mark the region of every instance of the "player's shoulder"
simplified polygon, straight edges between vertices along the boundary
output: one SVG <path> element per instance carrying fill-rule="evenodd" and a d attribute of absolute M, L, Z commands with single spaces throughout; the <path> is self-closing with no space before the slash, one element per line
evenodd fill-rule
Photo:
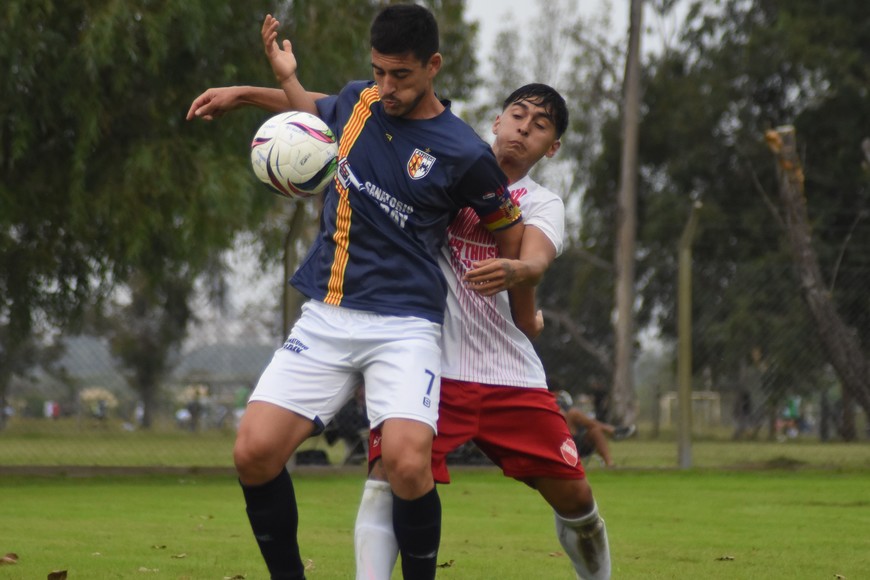
<path fill-rule="evenodd" d="M 469 124 L 454 113 L 450 105 L 450 101 L 442 101 L 445 105 L 445 110 L 435 118 L 437 122 L 438 131 L 448 143 L 460 150 L 476 153 L 477 156 L 483 155 L 488 152 L 491 153 L 491 147 Z"/>
<path fill-rule="evenodd" d="M 372 80 L 352 80 L 348 81 L 342 90 L 345 91 L 352 91 L 361 92 L 361 91 L 375 86 L 375 82 Z"/>
<path fill-rule="evenodd" d="M 510 185 L 511 196 L 520 204 L 527 203 L 543 203 L 557 205 L 564 207 L 564 203 L 561 196 L 534 180 L 528 174 L 521 179 Z"/>
<path fill-rule="evenodd" d="M 467 123 L 451 113 L 447 115 L 442 114 L 442 119 L 434 136 L 432 150 L 432 154 L 454 168 L 454 175 L 459 176 L 471 174 L 492 176 L 506 186 L 506 180 L 490 145 L 483 140 Z"/>
<path fill-rule="evenodd" d="M 345 84 L 343 88 L 339 91 L 338 96 L 341 99 L 351 99 L 356 100 L 366 90 L 375 87 L 374 81 L 366 80 L 352 80 Z"/>

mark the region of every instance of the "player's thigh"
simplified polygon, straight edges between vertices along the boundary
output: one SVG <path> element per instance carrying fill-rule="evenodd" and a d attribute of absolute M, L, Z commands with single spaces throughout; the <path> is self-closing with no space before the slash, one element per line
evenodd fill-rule
<path fill-rule="evenodd" d="M 333 418 L 352 395 L 354 389 L 361 380 L 361 373 L 348 360 L 353 348 L 349 328 L 342 309 L 308 301 L 303 307 L 302 314 L 282 347 L 278 349 L 267 367 L 262 374 L 250 398 L 250 402 L 257 401 L 267 403 L 280 407 L 303 417 L 314 423 L 314 433 L 321 431 Z"/>
<path fill-rule="evenodd" d="M 484 397 L 481 410 L 480 429 L 475 441 L 483 452 L 501 467 L 506 475 L 525 481 L 540 477 L 563 479 L 581 479 L 584 474 L 577 449 L 566 423 L 550 393 L 544 389 L 509 387 L 493 387 Z"/>
<path fill-rule="evenodd" d="M 421 422 L 429 426 L 433 432 L 436 428 L 440 395 L 440 373 L 441 367 L 440 326 L 425 320 L 411 317 L 388 317 L 382 316 L 372 320 L 368 328 L 358 335 L 360 359 L 355 362 L 362 368 L 365 382 L 367 411 L 371 425 L 377 427 L 387 419 L 398 418 Z"/>
<path fill-rule="evenodd" d="M 473 439 L 478 434 L 481 405 L 481 391 L 486 388 L 477 383 L 442 378 L 437 430 L 432 449 L 432 470 L 436 483 L 449 483 L 450 479 L 446 456 Z"/>
<path fill-rule="evenodd" d="M 254 400 L 249 405 L 240 422 L 233 453 L 234 461 L 243 482 L 251 485 L 264 483 L 274 478 L 280 471 L 300 444 L 314 431 L 314 425 L 310 420 L 284 408 L 272 404 Z"/>

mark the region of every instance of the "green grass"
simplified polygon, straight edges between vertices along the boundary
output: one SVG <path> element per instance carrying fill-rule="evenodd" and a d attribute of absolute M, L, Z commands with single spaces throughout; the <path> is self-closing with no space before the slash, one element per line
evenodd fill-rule
<path fill-rule="evenodd" d="M 0 435 L 0 473 L 5 466 L 93 466 L 232 467 L 232 449 L 235 433 L 230 430 L 215 430 L 193 433 L 169 427 L 150 432 L 142 431 L 124 431 L 119 424 L 104 425 L 92 421 L 79 423 L 73 419 L 57 421 L 15 419 Z M 693 467 L 704 468 L 791 467 L 795 466 L 844 469 L 870 469 L 870 445 L 866 442 L 849 444 L 837 443 L 822 443 L 808 437 L 785 442 L 755 441 L 732 442 L 727 440 L 728 432 L 722 432 L 723 439 L 705 438 L 692 443 Z M 618 468 L 669 468 L 678 466 L 678 455 L 673 433 L 666 432 L 657 440 L 646 439 L 642 431 L 640 437 L 612 444 L 612 453 Z M 321 437 L 306 442 L 304 448 L 316 447 L 327 451 L 334 464 L 338 463 L 344 452 L 343 445 L 328 446 Z"/>
<path fill-rule="evenodd" d="M 236 431 L 215 429 L 192 433 L 169 425 L 149 430 L 128 431 L 123 429 L 120 422 L 101 423 L 94 420 L 78 421 L 74 418 L 55 421 L 36 419 L 15 419 L 4 431 L 0 431 L 0 466 L 117 466 L 140 467 L 150 466 L 171 467 L 232 467 L 232 450 Z M 340 443 L 330 448 L 321 437 L 305 442 L 302 448 L 319 447 L 328 451 L 330 457 L 341 458 L 344 450 Z"/>
<path fill-rule="evenodd" d="M 734 579 L 857 578 L 870 577 L 870 471 L 857 469 L 821 470 L 607 470 L 591 468 L 589 476 L 608 526 L 616 578 L 638 579 L 673 578 Z M 83 478 L 0 476 L 0 551 L 18 553 L 19 564 L 0 566 L 0 579 L 44 578 L 51 570 L 68 569 L 70 579 L 164 578 L 179 579 L 265 578 L 264 568 L 248 527 L 240 491 L 232 476 L 164 476 Z M 571 579 L 570 566 L 554 536 L 552 514 L 534 491 L 489 469 L 455 470 L 453 485 L 439 487 L 444 510 L 440 578 L 473 579 Z M 294 476 L 300 506 L 302 554 L 311 563 L 310 580 L 353 578 L 352 528 L 362 484 L 362 473 L 299 473 Z"/>
<path fill-rule="evenodd" d="M 0 565 L 0 580 L 43 578 L 54 569 L 67 569 L 71 579 L 163 578 L 178 579 L 265 578 L 266 573 L 245 517 L 242 497 L 232 473 L 232 431 L 191 433 L 169 428 L 152 432 L 125 432 L 120 426 L 38 421 L 13 423 L 0 434 L 0 555 L 13 551 L 21 557 L 17 565 Z M 665 432 L 660 440 L 638 438 L 611 444 L 617 468 L 608 470 L 593 460 L 586 468 L 608 526 L 616 579 L 694 578 L 721 579 L 870 578 L 870 444 L 820 443 L 811 439 L 776 442 L 734 442 L 706 438 L 692 444 L 693 469 L 679 472 L 673 434 Z M 439 487 L 444 507 L 440 579 L 571 579 L 570 565 L 554 536 L 552 514 L 535 492 L 489 469 L 455 469 L 453 485 Z M 363 478 L 362 466 L 349 470 L 299 470 L 294 478 L 300 502 L 302 555 L 312 563 L 309 580 L 353 578 L 352 529 Z M 325 449 L 335 461 L 344 451 L 315 438 L 305 446 Z M 25 476 L 35 466 L 55 477 Z M 108 469 L 119 467 L 131 475 L 107 477 Z M 185 475 L 158 474 L 165 466 Z"/>

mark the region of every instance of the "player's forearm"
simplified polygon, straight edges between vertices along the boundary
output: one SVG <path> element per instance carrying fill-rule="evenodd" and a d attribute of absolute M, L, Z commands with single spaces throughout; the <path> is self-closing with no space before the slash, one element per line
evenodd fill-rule
<path fill-rule="evenodd" d="M 317 116 L 319 115 L 315 102 L 315 93 L 308 92 L 301 84 L 295 74 L 280 82 L 281 88 L 286 98 L 290 110 L 307 112 Z"/>
<path fill-rule="evenodd" d="M 538 285 L 543 278 L 543 276 L 549 265 L 548 261 L 539 255 L 526 255 L 517 260 L 512 261 L 511 265 L 514 273 L 513 282 L 515 286 L 528 287 L 533 287 Z"/>
<path fill-rule="evenodd" d="M 233 87 L 238 90 L 237 101 L 240 106 L 253 106 L 271 112 L 276 113 L 293 110 L 285 93 L 282 89 L 278 88 L 247 86 L 241 86 L 239 87 Z"/>
<path fill-rule="evenodd" d="M 281 88 L 258 87 L 250 86 L 237 87 L 239 91 L 238 101 L 239 105 L 253 106 L 271 112 L 278 113 L 293 110 L 300 110 L 293 107 L 285 91 Z M 326 96 L 327 94 L 309 91 L 305 91 L 311 100 L 315 101 Z"/>
<path fill-rule="evenodd" d="M 519 287 L 509 290 L 509 299 L 512 318 L 516 327 L 530 339 L 536 338 L 543 331 L 543 319 L 536 310 L 535 301 L 535 291 L 534 287 Z"/>

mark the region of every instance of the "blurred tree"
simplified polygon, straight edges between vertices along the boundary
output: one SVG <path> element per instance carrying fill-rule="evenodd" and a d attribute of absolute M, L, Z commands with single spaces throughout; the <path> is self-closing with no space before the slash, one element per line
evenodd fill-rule
<path fill-rule="evenodd" d="M 866 38 L 870 17 L 863 2 L 820 3 L 810 0 L 783 3 L 736 0 L 711 5 L 698 2 L 689 11 L 681 42 L 650 61 L 640 139 L 642 175 L 639 203 L 639 268 L 640 317 L 656 321 L 666 337 L 675 334 L 675 247 L 693 199 L 704 200 L 699 239 L 693 255 L 695 304 L 693 311 L 696 371 L 720 387 L 739 383 L 739 369 L 747 363 L 763 371 L 766 393 L 772 406 L 787 392 L 810 393 L 824 382 L 828 360 L 814 333 L 794 274 L 780 209 L 774 203 L 776 183 L 774 168 L 760 136 L 769 128 L 792 122 L 805 137 L 807 201 L 821 265 L 838 309 L 849 317 L 865 345 L 870 335 L 868 300 L 870 229 L 863 220 L 870 197 L 867 173 L 861 169 L 861 143 L 870 125 L 870 46 Z M 611 132 L 593 173 L 593 182 L 584 201 L 584 233 L 608 245 L 612 242 L 600 218 L 611 213 L 616 139 Z"/>
<path fill-rule="evenodd" d="M 107 312 L 119 318 L 99 325 L 110 333 L 114 350 L 128 368 L 132 383 L 146 402 L 152 401 L 171 353 L 177 353 L 192 315 L 190 304 L 195 281 L 205 276 L 217 282 L 208 285 L 221 298 L 222 253 L 231 247 L 237 232 L 259 231 L 274 257 L 286 230 L 286 215 L 293 205 L 268 193 L 251 178 L 248 162 L 249 139 L 266 115 L 250 109 L 213 124 L 187 123 L 184 118 L 191 101 L 207 87 L 234 84 L 274 84 L 258 35 L 263 17 L 275 4 L 257 1 L 240 4 L 191 2 L 10 0 L 1 7 L 0 63 L 6 78 L 0 92 L 0 405 L 11 373 L 20 371 L 40 326 L 61 325 L 70 329 L 88 304 L 102 305 L 115 288 L 126 287 Z M 343 1 L 340 11 L 328 0 L 281 2 L 277 10 L 300 58 L 300 73 L 307 86 L 330 92 L 349 79 L 371 77 L 367 41 L 369 20 L 382 1 L 366 0 Z M 473 28 L 462 22 L 462 0 L 431 2 L 436 11 L 444 9 L 445 92 L 466 95 L 473 81 Z M 146 407 L 145 424 L 151 420 L 151 409 Z M 314 219 L 314 203 L 305 208 Z M 461 57 L 451 63 L 453 49 Z"/>
<path fill-rule="evenodd" d="M 501 100 L 517 87 L 528 82 L 545 82 L 560 91 L 568 103 L 570 127 L 562 139 L 562 146 L 556 158 L 539 163 L 532 171 L 533 177 L 561 195 L 566 203 L 566 245 L 563 255 L 553 263 L 539 291 L 547 328 L 534 344 L 551 377 L 572 392 L 590 391 L 594 383 L 609 385 L 613 370 L 613 329 L 610 317 L 613 310 L 614 266 L 612 245 L 607 247 L 616 223 L 612 205 L 591 219 L 580 211 L 584 193 L 590 182 L 591 170 L 604 149 L 603 138 L 615 135 L 602 130 L 620 111 L 622 75 L 625 59 L 625 43 L 613 37 L 610 17 L 613 2 L 603 2 L 593 15 L 581 13 L 576 3 L 568 0 L 538 0 L 538 19 L 519 28 L 508 21 L 500 31 L 491 65 L 494 74 L 487 81 L 487 91 L 493 102 L 483 102 L 473 116 L 482 133 L 488 132 L 493 119 L 501 110 Z M 615 199 L 617 189 L 615 173 L 611 191 Z M 619 168 L 617 156 L 611 167 Z"/>
<path fill-rule="evenodd" d="M 201 128 L 183 122 L 187 107 L 202 85 L 236 80 L 240 71 L 252 81 L 267 79 L 257 32 L 266 4 L 250 5 L 243 10 L 197 2 L 155 4 L 150 2 L 104 3 L 13 0 L 4 4 L 0 64 L 9 74 L 0 96 L 2 161 L 0 237 L 5 261 L 0 322 L 9 330 L 3 351 L 25 344 L 34 329 L 33 321 L 42 318 L 67 326 L 88 303 L 99 303 L 113 287 L 138 279 L 129 289 L 135 303 L 138 292 L 159 296 L 182 276 L 192 280 L 220 266 L 215 256 L 232 242 L 234 233 L 259 222 L 272 200 L 255 192 L 246 168 L 247 143 L 255 123 L 250 115 L 238 117 L 204 140 Z M 175 309 L 165 297 L 153 303 L 154 313 Z"/>

